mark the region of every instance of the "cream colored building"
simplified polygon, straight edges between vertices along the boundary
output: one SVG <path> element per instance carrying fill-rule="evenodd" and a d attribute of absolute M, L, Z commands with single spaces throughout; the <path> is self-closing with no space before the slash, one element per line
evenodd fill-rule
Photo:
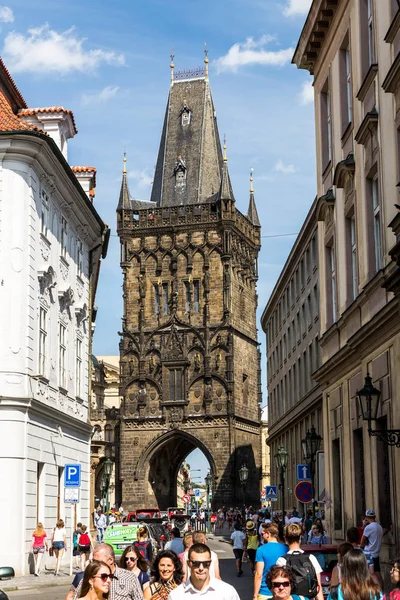
<path fill-rule="evenodd" d="M 262 465 L 261 490 L 261 504 L 265 506 L 266 502 L 263 498 L 263 492 L 265 492 L 265 487 L 269 485 L 271 481 L 270 476 L 270 448 L 267 443 L 268 437 L 268 406 L 266 406 L 261 409 L 261 449 Z"/>
<path fill-rule="evenodd" d="M 101 503 L 104 509 L 104 494 L 102 490 L 102 481 L 104 470 L 104 464 L 107 458 L 113 461 L 114 465 L 111 475 L 108 498 L 110 507 L 117 502 L 118 506 L 121 501 L 119 471 L 119 463 L 116 448 L 118 448 L 119 432 L 119 411 L 120 407 L 119 384 L 119 356 L 92 356 L 92 373 L 91 402 L 89 414 L 90 423 L 92 427 L 91 454 L 91 504 L 92 510 Z"/>
<path fill-rule="evenodd" d="M 366 508 L 375 508 L 380 523 L 394 532 L 385 536 L 381 556 L 384 564 L 398 552 L 400 537 L 398 510 L 400 502 L 400 483 L 396 475 L 400 450 L 369 435 L 367 423 L 362 420 L 357 395 L 368 372 L 381 394 L 378 420 L 372 423 L 372 429 L 400 428 L 400 325 L 398 300 L 392 291 L 399 293 L 398 268 L 390 254 L 396 242 L 393 230 L 399 235 L 399 187 L 400 69 L 399 65 L 400 15 L 397 2 L 390 0 L 313 0 L 293 60 L 299 68 L 307 69 L 313 76 L 315 104 L 320 282 L 320 336 L 321 366 L 313 375 L 323 388 L 323 409 L 327 515 L 335 541 L 344 541 L 348 526 L 359 525 Z"/>

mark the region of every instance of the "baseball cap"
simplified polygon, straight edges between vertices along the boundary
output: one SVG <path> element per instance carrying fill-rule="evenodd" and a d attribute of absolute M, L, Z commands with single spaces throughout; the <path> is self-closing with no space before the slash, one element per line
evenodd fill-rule
<path fill-rule="evenodd" d="M 375 517 L 376 515 L 375 511 L 373 509 L 370 509 L 366 510 L 365 516 L 368 517 Z"/>

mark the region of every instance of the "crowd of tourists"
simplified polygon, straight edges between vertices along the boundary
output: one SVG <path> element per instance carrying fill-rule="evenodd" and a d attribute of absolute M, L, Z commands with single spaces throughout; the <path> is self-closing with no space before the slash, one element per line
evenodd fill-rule
<path fill-rule="evenodd" d="M 171 538 L 155 556 L 146 525 L 140 527 L 135 541 L 125 549 L 117 566 L 113 547 L 101 541 L 95 545 L 86 525 L 79 523 L 74 534 L 74 551 L 77 573 L 65 600 L 80 598 L 87 600 L 119 600 L 123 598 L 134 600 L 184 600 L 188 593 L 214 596 L 213 600 L 240 600 L 236 589 L 221 579 L 218 556 L 207 544 L 206 533 L 202 530 L 188 531 L 182 538 L 178 529 L 172 529 Z M 294 511 L 286 517 L 286 524 L 267 511 L 225 511 L 216 512 L 218 522 L 215 527 L 228 529 L 235 559 L 237 577 L 243 576 L 244 564 L 248 563 L 252 577 L 253 600 L 305 600 L 309 599 L 324 600 L 324 592 L 321 580 L 322 569 L 314 544 L 322 545 L 327 542 L 322 515 L 314 519 L 311 513 L 302 518 Z M 383 600 L 383 583 L 380 571 L 379 553 L 384 531 L 376 519 L 375 512 L 371 509 L 366 512 L 362 528 L 352 527 L 348 529 L 346 542 L 337 547 L 338 562 L 332 572 L 328 600 Z M 56 556 L 56 575 L 59 571 L 62 556 L 67 548 L 66 534 L 63 521 L 59 520 L 53 530 L 49 542 L 43 526 L 39 523 L 33 534 L 31 550 L 35 558 L 35 574 L 39 575 L 43 553 L 49 548 Z M 395 559 L 390 576 L 395 587 L 386 600 L 400 600 L 400 559 Z M 313 544 L 305 553 L 304 546 L 306 542 Z M 232 524 L 228 518 L 232 513 Z"/>

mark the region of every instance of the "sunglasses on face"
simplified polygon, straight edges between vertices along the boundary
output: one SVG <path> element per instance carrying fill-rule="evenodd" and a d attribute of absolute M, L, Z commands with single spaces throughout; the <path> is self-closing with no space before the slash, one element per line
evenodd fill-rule
<path fill-rule="evenodd" d="M 283 587 L 285 588 L 290 586 L 290 582 L 289 581 L 285 581 L 283 582 L 272 582 L 272 587 L 275 588 Z"/>
<path fill-rule="evenodd" d="M 130 561 L 131 562 L 135 562 L 137 561 L 137 557 L 135 556 L 136 557 L 127 556 L 125 560 L 126 560 L 126 562 Z"/>
<path fill-rule="evenodd" d="M 207 560 L 209 561 L 190 561 L 191 565 L 191 567 L 195 568 L 199 568 L 202 564 L 205 569 L 209 569 L 211 564 L 211 560 Z"/>
<path fill-rule="evenodd" d="M 106 582 L 109 578 L 111 582 L 113 578 L 114 580 L 114 576 L 111 574 L 106 573 L 102 573 L 99 575 L 95 576 L 95 578 L 99 578 L 104 582 Z"/>

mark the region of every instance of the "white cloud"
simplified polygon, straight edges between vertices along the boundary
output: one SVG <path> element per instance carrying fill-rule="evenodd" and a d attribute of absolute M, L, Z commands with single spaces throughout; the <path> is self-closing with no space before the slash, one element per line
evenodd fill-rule
<path fill-rule="evenodd" d="M 144 170 L 133 170 L 128 172 L 128 178 L 132 178 L 132 179 L 136 180 L 138 188 L 148 188 L 152 183 L 153 179 L 148 173 L 146 169 L 142 169 Z"/>
<path fill-rule="evenodd" d="M 49 28 L 48 23 L 38 28 L 29 29 L 27 35 L 15 32 L 9 33 L 5 38 L 2 56 L 11 72 L 18 72 L 29 71 L 43 74 L 49 71 L 64 74 L 74 71 L 86 72 L 95 70 L 102 63 L 117 65 L 124 65 L 124 56 L 111 51 L 106 51 L 99 49 L 92 49 L 88 50 L 83 47 L 85 40 L 84 38 L 79 39 L 72 28 L 66 31 L 59 33 Z"/>
<path fill-rule="evenodd" d="M 239 42 L 234 44 L 225 55 L 215 61 L 218 72 L 219 71 L 229 70 L 236 71 L 239 66 L 254 64 L 280 66 L 284 65 L 291 60 L 294 52 L 293 48 L 282 49 L 274 51 L 265 49 L 265 45 L 274 40 L 273 36 L 264 35 L 257 41 L 250 37 L 243 43 Z"/>
<path fill-rule="evenodd" d="M 83 94 L 82 99 L 83 104 L 86 105 L 100 102 L 106 102 L 110 99 L 116 96 L 120 86 L 111 87 L 113 86 L 107 86 L 98 93 L 93 93 Z"/>
<path fill-rule="evenodd" d="M 9 7 L 0 5 L 0 22 L 13 22 L 14 20 L 14 16 L 13 11 Z"/>
<path fill-rule="evenodd" d="M 273 170 L 277 172 L 280 172 L 286 174 L 291 174 L 295 173 L 298 169 L 293 165 L 291 164 L 285 165 L 281 159 L 279 159 L 275 165 Z"/>
<path fill-rule="evenodd" d="M 314 102 L 314 90 L 311 79 L 310 81 L 305 81 L 302 86 L 300 94 L 299 93 L 300 103 L 303 105 L 309 104 Z"/>
<path fill-rule="evenodd" d="M 312 1 L 313 0 L 288 0 L 287 4 L 284 9 L 283 12 L 285 16 L 289 16 L 306 15 L 309 11 Z"/>

